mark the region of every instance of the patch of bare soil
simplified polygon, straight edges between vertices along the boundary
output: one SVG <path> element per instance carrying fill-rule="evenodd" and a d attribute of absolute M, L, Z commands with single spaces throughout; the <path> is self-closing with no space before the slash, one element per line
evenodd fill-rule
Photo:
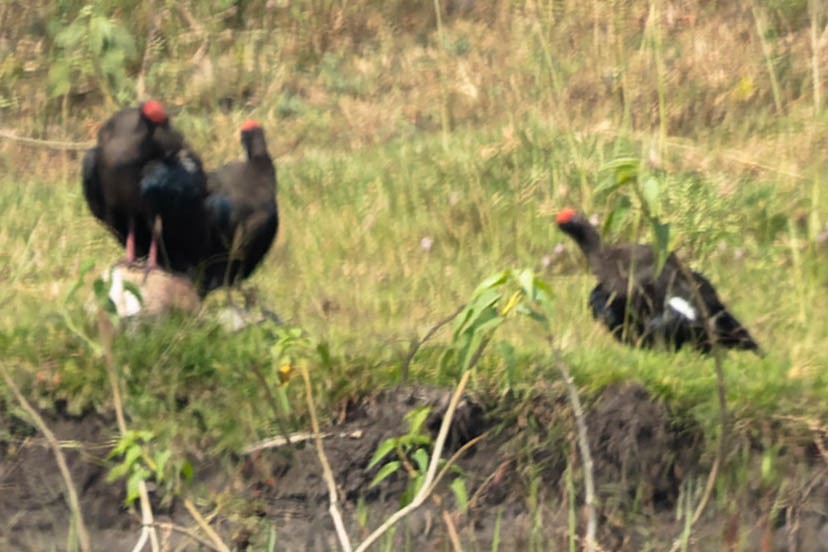
<path fill-rule="evenodd" d="M 457 461 L 471 502 L 466 514 L 459 513 L 448 484 L 458 473 L 450 474 L 424 506 L 402 521 L 391 537 L 395 549 L 405 546 L 412 550 L 450 549 L 450 532 L 454 530 L 466 549 L 490 549 L 497 538 L 502 550 L 567 548 L 570 534 L 567 464 L 576 487 L 581 489 L 581 466 L 573 447 L 571 415 L 563 395 L 542 396 L 511 409 L 497 408 L 514 416 L 505 421 L 469 398 L 459 409 L 446 454 L 453 453 L 472 438 L 486 434 Z M 605 550 L 667 550 L 685 522 L 676 518 L 676 510 L 694 481 L 693 501 L 697 501 L 711 460 L 704 455 L 699 431 L 673 420 L 666 408 L 636 384 L 610 385 L 593 403 L 587 415 L 599 503 L 599 541 Z M 195 466 L 203 489 L 235 498 L 235 506 L 224 506 L 211 525 L 235 549 L 263 550 L 271 529 L 275 529 L 277 550 L 336 550 L 338 546 L 328 510 L 329 497 L 312 441 Z M 760 472 L 746 474 L 745 488 L 729 500 L 713 501 L 694 532 L 691 550 L 828 550 L 828 481 L 824 462 L 810 446 L 790 447 L 776 458 L 783 482 L 769 490 L 757 481 Z M 401 470 L 373 488 L 369 486 L 378 468 L 366 469 L 376 449 L 386 438 L 406 433 L 405 414 L 420 404 L 435 405 L 428 425 L 435 433 L 450 392 L 416 385 L 383 391 L 348 405 L 328 427 L 324 446 L 341 493 L 341 509 L 349 535 L 359 541 L 397 509 L 408 478 Z M 63 485 L 52 454 L 41 437 L 9 413 L 0 411 L 0 435 L 12 436 L 0 445 L 0 550 L 66 550 L 69 516 Z M 136 543 L 140 530 L 139 515 L 123 506 L 123 482 L 107 483 L 103 458 L 111 447 L 115 421 L 91 414 L 77 419 L 62 414 L 46 420 L 62 442 L 95 550 L 128 550 Z M 195 524 L 179 500 L 168 506 L 154 505 L 157 521 L 191 527 Z M 160 530 L 164 550 L 205 550 L 209 548 L 169 528 Z M 577 535 L 583 535 L 583 495 L 578 492 L 574 511 L 578 520 Z M 202 511 L 213 508 L 206 495 Z"/>

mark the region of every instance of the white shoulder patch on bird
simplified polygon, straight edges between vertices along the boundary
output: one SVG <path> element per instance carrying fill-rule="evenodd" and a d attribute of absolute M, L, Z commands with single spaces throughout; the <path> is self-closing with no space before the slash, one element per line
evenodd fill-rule
<path fill-rule="evenodd" d="M 678 296 L 672 296 L 667 301 L 667 305 L 673 310 L 688 319 L 692 321 L 696 320 L 696 311 L 688 301 Z"/>

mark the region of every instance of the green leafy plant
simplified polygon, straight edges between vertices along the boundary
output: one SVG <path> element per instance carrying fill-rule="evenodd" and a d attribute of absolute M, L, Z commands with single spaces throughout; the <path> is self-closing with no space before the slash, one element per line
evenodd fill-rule
<path fill-rule="evenodd" d="M 551 288 L 528 269 L 507 269 L 485 279 L 472 294 L 472 298 L 455 319 L 451 344 L 441 360 L 441 366 L 445 370 L 457 365 L 462 373 L 475 363 L 497 328 L 511 315 L 524 315 L 548 328 L 549 322 L 547 314 L 550 308 Z"/>
<path fill-rule="evenodd" d="M 607 219 L 606 225 L 619 224 L 626 216 L 639 214 L 643 216 L 650 227 L 653 239 L 653 250 L 656 261 L 656 272 L 660 272 L 670 251 L 671 225 L 661 219 L 661 183 L 657 176 L 648 172 L 639 159 L 632 157 L 619 157 L 601 167 L 604 177 L 595 194 L 625 194 L 619 209 L 613 211 Z M 628 191 L 638 200 L 639 212 L 630 212 L 628 206 L 630 202 Z"/>
<path fill-rule="evenodd" d="M 451 346 L 443 357 L 442 364 L 458 367 L 461 373 L 471 369 L 476 363 L 497 328 L 511 315 L 525 316 L 539 323 L 548 333 L 551 291 L 548 285 L 537 277 L 533 271 L 526 269 L 515 270 L 509 269 L 497 273 L 485 279 L 474 292 L 470 301 L 458 314 L 454 321 Z M 380 468 L 370 485 L 375 486 L 388 477 L 404 468 L 410 478 L 402 499 L 403 504 L 407 503 L 419 490 L 429 463 L 428 447 L 432 444 L 430 435 L 422 430 L 430 410 L 428 407 L 419 407 L 405 415 L 409 425 L 409 431 L 402 436 L 388 438 L 379 445 L 368 465 L 370 470 L 394 451 L 397 459 L 389 461 Z M 454 480 L 450 486 L 461 512 L 468 506 L 468 498 L 464 480 L 460 477 Z"/>
<path fill-rule="evenodd" d="M 96 267 L 94 261 L 88 259 L 82 263 L 76 279 L 64 296 L 60 312 L 67 329 L 78 337 L 98 356 L 103 352 L 100 345 L 83 327 L 83 323 L 75 318 L 82 318 L 86 315 L 76 315 L 78 309 L 77 293 L 84 288 L 88 274 Z M 110 283 L 100 276 L 92 280 L 92 289 L 95 299 L 95 304 L 109 317 L 112 324 L 117 326 L 119 319 L 116 306 L 109 294 L 110 290 Z M 123 281 L 124 291 L 133 294 L 139 302 L 139 304 L 143 302 L 141 291 L 133 282 Z"/>
<path fill-rule="evenodd" d="M 136 57 L 135 42 L 127 27 L 105 14 L 98 3 L 90 3 L 81 8 L 73 21 L 55 33 L 53 37 L 54 48 L 48 76 L 48 89 L 52 98 L 65 96 L 71 92 L 80 92 L 89 87 L 97 88 L 110 102 L 125 103 L 134 97 L 134 93 L 127 71 L 128 66 Z"/>
<path fill-rule="evenodd" d="M 430 407 L 424 406 L 415 409 L 406 414 L 405 418 L 408 423 L 408 432 L 401 436 L 388 438 L 379 445 L 367 467 L 370 470 L 393 452 L 397 458 L 384 464 L 379 470 L 371 483 L 372 488 L 404 467 L 409 479 L 406 489 L 401 498 L 401 504 L 407 504 L 415 496 L 423 481 L 428 467 L 429 457 L 427 449 L 432 443 L 432 438 L 424 428 L 425 422 L 430 412 Z"/>
<path fill-rule="evenodd" d="M 188 481 L 193 475 L 192 465 L 187 461 L 171 463 L 172 451 L 166 448 L 160 449 L 155 446 L 155 436 L 153 432 L 144 430 L 128 430 L 121 438 L 118 443 L 107 456 L 107 460 L 118 457 L 122 460 L 112 468 L 107 477 L 107 481 L 111 482 L 125 477 L 127 494 L 125 503 L 129 505 L 139 496 L 139 483 L 152 480 L 170 490 L 174 490 L 182 478 Z"/>

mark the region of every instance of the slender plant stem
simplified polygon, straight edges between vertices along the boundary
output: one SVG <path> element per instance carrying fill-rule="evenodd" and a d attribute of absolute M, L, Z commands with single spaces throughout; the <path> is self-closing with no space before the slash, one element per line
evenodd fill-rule
<path fill-rule="evenodd" d="M 466 306 L 466 304 L 462 304 L 451 314 L 435 323 L 421 339 L 414 339 L 408 353 L 401 366 L 401 380 L 404 382 L 408 380 L 410 364 L 416 354 L 426 341 L 430 340 L 437 332 L 441 328 L 450 322 L 460 314 Z"/>
<path fill-rule="evenodd" d="M 18 136 L 10 131 L 0 129 L 0 138 L 10 141 L 29 146 L 58 150 L 81 151 L 88 149 L 95 146 L 95 141 L 78 142 L 51 140 L 47 140 Z"/>
<path fill-rule="evenodd" d="M 443 510 L 442 516 L 445 523 L 451 544 L 454 552 L 463 552 L 462 543 L 461 545 L 460 539 L 451 516 L 447 510 Z"/>
<path fill-rule="evenodd" d="M 812 54 L 812 74 L 813 88 L 814 116 L 820 115 L 822 104 L 822 88 L 820 64 L 820 53 L 822 44 L 819 35 L 819 27 L 821 19 L 823 0 L 809 0 L 810 30 L 810 39 Z"/>
<path fill-rule="evenodd" d="M 198 534 L 193 530 L 173 523 L 165 522 L 156 522 L 155 527 L 183 534 L 189 537 L 203 546 L 217 552 L 221 552 L 222 549 L 218 547 L 213 543 Z"/>
<path fill-rule="evenodd" d="M 554 348 L 550 337 L 550 342 L 556 366 L 561 373 L 567 388 L 576 423 L 579 449 L 582 459 L 584 471 L 585 503 L 587 514 L 587 526 L 583 549 L 587 552 L 596 552 L 596 542 L 597 523 L 595 502 L 595 490 L 593 474 L 593 462 L 589 446 L 587 429 L 584 412 L 572 377 L 558 350 Z"/>
<path fill-rule="evenodd" d="M 338 494 L 334 477 L 327 457 L 324 451 L 321 434 L 313 398 L 311 382 L 305 363 L 299 363 L 305 385 L 306 399 L 308 405 L 318 458 L 323 469 L 323 477 L 328 487 L 329 499 L 329 512 L 333 520 L 342 551 L 349 552 L 353 549 L 344 526 L 341 514 L 338 508 Z"/>
<path fill-rule="evenodd" d="M 765 37 L 765 29 L 762 17 L 756 4 L 756 0 L 751 0 L 751 11 L 754 18 L 757 33 L 761 44 L 762 50 L 768 73 L 774 100 L 775 107 L 778 114 L 782 114 L 783 110 L 780 88 L 773 64 L 771 47 Z"/>
<path fill-rule="evenodd" d="M 251 365 L 254 375 L 256 376 L 263 388 L 275 417 L 275 420 L 284 439 L 287 445 L 291 444 L 290 436 L 282 418 L 282 413 L 275 398 L 272 393 L 269 385 L 264 375 L 258 365 L 255 363 Z"/>
<path fill-rule="evenodd" d="M 433 492 L 436 487 L 452 466 L 466 451 L 487 437 L 489 433 L 484 433 L 472 439 L 466 443 L 452 455 L 435 478 L 431 486 L 429 492 Z"/>
<path fill-rule="evenodd" d="M 127 427 L 125 419 L 123 405 L 119 388 L 119 381 L 115 367 L 114 357 L 112 350 L 115 330 L 103 309 L 98 309 L 98 327 L 100 338 L 102 343 L 101 350 L 111 387 L 117 423 L 122 438 L 127 432 Z M 138 485 L 139 499 L 141 508 L 142 524 L 141 534 L 132 552 L 137 552 L 143 549 L 148 538 L 153 552 L 158 552 L 160 548 L 157 533 L 154 524 L 154 518 L 145 482 L 141 480 Z"/>
<path fill-rule="evenodd" d="M 651 44 L 656 67 L 656 78 L 659 112 L 659 138 L 658 142 L 659 156 L 661 156 L 663 152 L 662 148 L 667 136 L 666 88 L 665 84 L 666 74 L 665 66 L 662 51 L 662 45 L 660 25 L 660 9 L 659 0 L 651 0 L 652 26 L 650 30 L 651 34 Z"/>
<path fill-rule="evenodd" d="M 723 350 L 718 346 L 717 338 L 709 310 L 702 298 L 698 285 L 691 285 L 694 303 L 698 305 L 700 309 L 706 336 L 712 348 L 714 356 L 714 365 L 717 382 L 717 395 L 719 406 L 719 412 L 720 432 L 714 462 L 709 473 L 703 494 L 686 528 L 688 539 L 693 526 L 700 518 L 710 500 L 717 476 L 723 462 L 725 453 L 725 445 L 729 428 L 723 362 Z M 692 284 L 696 282 L 695 278 L 692 273 L 683 263 L 679 263 L 679 267 L 685 279 Z M 670 552 L 676 552 L 682 545 L 683 539 L 680 537 L 673 542 Z"/>
<path fill-rule="evenodd" d="M 226 546 L 218 535 L 198 511 L 189 498 L 184 498 L 184 505 L 185 507 L 194 519 L 198 525 L 204 532 L 212 542 L 215 548 L 221 552 L 230 552 L 229 548 Z"/>

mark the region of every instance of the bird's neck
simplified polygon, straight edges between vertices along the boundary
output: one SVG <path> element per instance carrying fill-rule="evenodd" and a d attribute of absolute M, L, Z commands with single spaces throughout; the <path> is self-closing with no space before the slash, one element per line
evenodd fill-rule
<path fill-rule="evenodd" d="M 248 145 L 247 150 L 248 160 L 255 162 L 260 162 L 267 161 L 268 163 L 272 162 L 268 152 L 266 143 L 262 140 L 252 140 Z"/>
<path fill-rule="evenodd" d="M 591 225 L 585 224 L 579 228 L 577 233 L 573 234 L 574 239 L 587 257 L 591 260 L 596 257 L 600 257 L 602 250 L 602 244 L 600 236 L 597 230 Z"/>

